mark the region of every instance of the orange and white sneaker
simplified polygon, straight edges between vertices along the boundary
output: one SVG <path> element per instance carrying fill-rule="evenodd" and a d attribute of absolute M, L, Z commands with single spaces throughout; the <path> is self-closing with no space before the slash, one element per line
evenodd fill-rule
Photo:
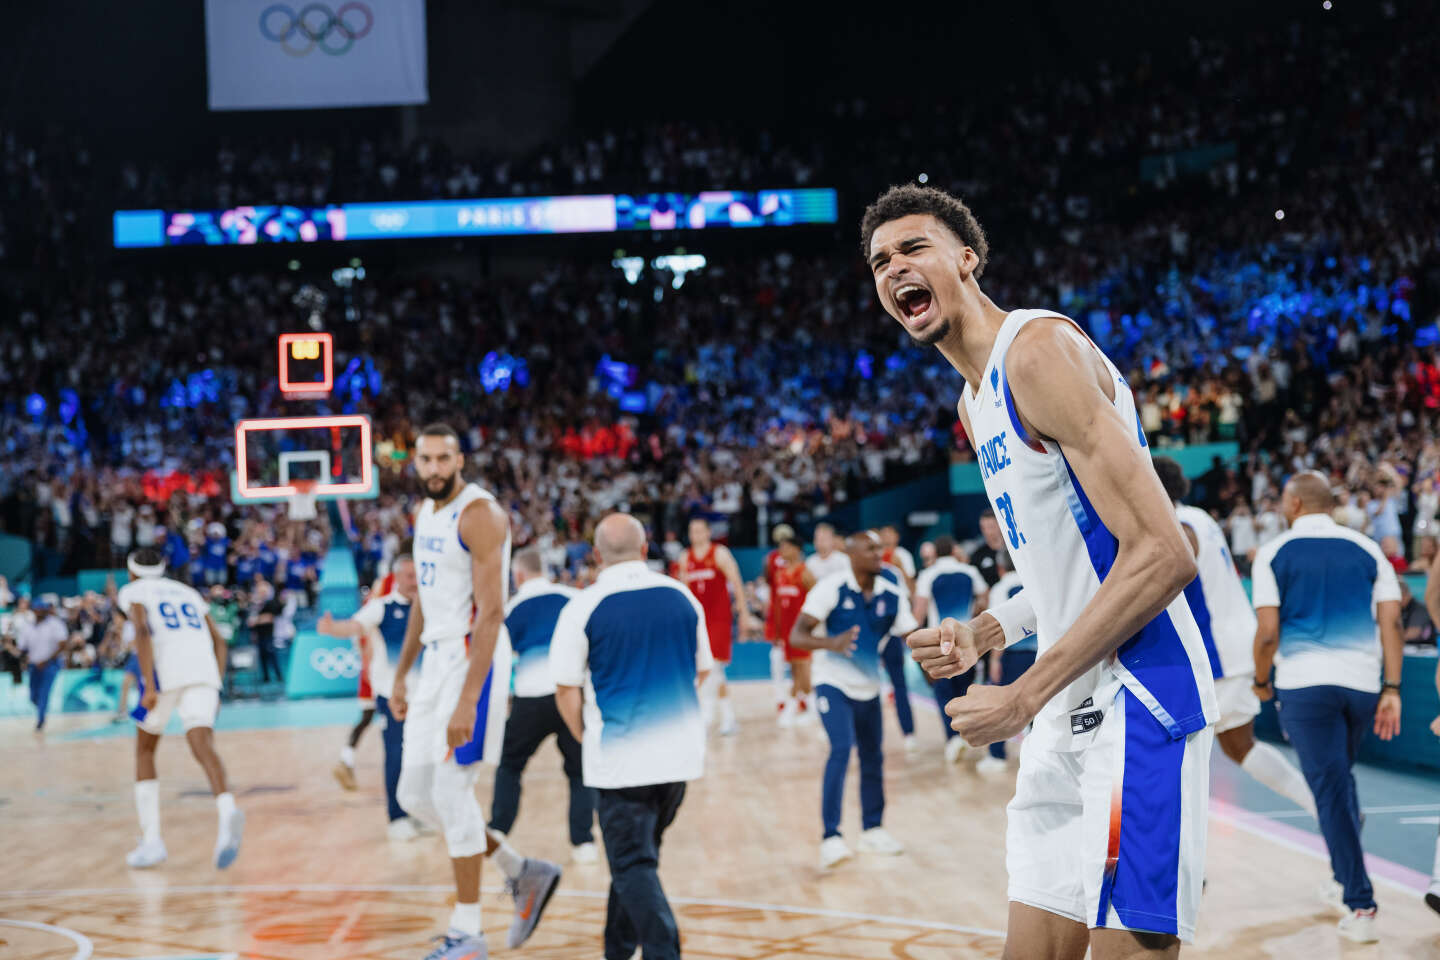
<path fill-rule="evenodd" d="M 562 876 L 562 870 L 558 865 L 544 860 L 527 858 L 517 879 L 506 882 L 515 902 L 515 916 L 507 935 L 507 947 L 513 949 L 522 945 L 531 935 L 537 927 L 542 915 Z"/>

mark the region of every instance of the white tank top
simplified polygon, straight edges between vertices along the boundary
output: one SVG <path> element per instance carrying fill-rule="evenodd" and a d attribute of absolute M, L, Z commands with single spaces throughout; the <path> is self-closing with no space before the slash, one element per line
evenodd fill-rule
<path fill-rule="evenodd" d="M 424 622 L 420 640 L 426 644 L 464 638 L 470 633 L 474 612 L 474 595 L 470 552 L 459 538 L 458 523 L 461 514 L 468 505 L 477 500 L 495 501 L 493 495 L 474 484 L 466 484 L 454 499 L 437 511 L 433 500 L 426 498 L 415 521 L 414 553 L 419 589 L 420 607 Z M 502 605 L 508 598 L 508 573 L 510 566 L 511 538 L 507 530 L 500 567 L 502 579 Z"/>
<path fill-rule="evenodd" d="M 1039 656 L 1060 639 L 1091 600 L 1113 564 L 1118 543 L 1097 515 L 1056 442 L 1029 437 L 1016 413 L 1005 371 L 1006 354 L 1017 333 L 1034 318 L 1064 316 L 1047 310 L 1020 310 L 1009 313 L 997 336 L 977 393 L 968 382 L 963 394 L 984 483 L 1012 559 L 1036 611 Z M 1183 595 L 1177 595 L 1168 608 L 1120 646 L 1116 655 L 1095 665 L 1042 708 L 1034 723 L 1034 733 L 1047 749 L 1078 749 L 1089 744 L 1121 683 L 1131 691 L 1175 739 L 1204 728 L 1217 717 L 1213 679 L 1201 636 Z M 1099 353 L 1114 382 L 1114 403 L 1128 422 L 1136 424 L 1129 441 L 1146 446 L 1131 391 L 1118 369 Z"/>
<path fill-rule="evenodd" d="M 1181 504 L 1176 510 L 1180 520 L 1195 532 L 1199 545 L 1197 560 L 1199 586 L 1208 615 L 1211 640 L 1206 646 L 1212 665 L 1215 678 L 1253 674 L 1253 644 L 1257 623 L 1255 615 L 1231 556 L 1225 534 L 1216 521 L 1205 510 Z"/>

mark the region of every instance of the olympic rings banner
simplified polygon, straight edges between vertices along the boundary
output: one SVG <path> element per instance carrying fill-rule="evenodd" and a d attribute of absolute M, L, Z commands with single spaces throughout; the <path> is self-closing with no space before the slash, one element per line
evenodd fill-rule
<path fill-rule="evenodd" d="M 426 103 L 428 98 L 424 0 L 331 0 L 324 2 L 257 0 L 206 0 L 206 30 L 209 82 L 209 105 L 212 110 L 298 109 Z"/>

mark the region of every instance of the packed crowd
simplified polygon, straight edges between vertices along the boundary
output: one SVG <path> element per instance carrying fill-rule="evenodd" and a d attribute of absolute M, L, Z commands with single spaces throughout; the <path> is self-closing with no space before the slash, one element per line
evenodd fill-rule
<path fill-rule="evenodd" d="M 984 288 L 1000 304 L 1052 304 L 1077 318 L 1126 370 L 1154 444 L 1238 440 L 1245 455 L 1201 485 L 1209 507 L 1230 522 L 1240 547 L 1267 535 L 1280 478 L 1298 465 L 1322 466 L 1353 490 L 1351 509 L 1411 561 L 1436 521 L 1435 418 L 1440 401 L 1435 322 L 1440 275 L 1440 207 L 1432 185 L 1440 80 L 1417 69 L 1414 15 L 1385 4 L 1362 43 L 1319 26 L 1192 43 L 1184 57 L 1096 64 L 1091 73 L 1019 80 L 1012 96 L 983 98 L 953 115 L 944 104 L 899 115 L 850 100 L 772 133 L 678 124 L 588 133 L 521 158 L 459 157 L 438 144 L 294 143 L 250 151 L 222 145 L 199 164 L 122 164 L 116 182 L 95 171 L 85 145 L 53 138 L 31 147 L 10 133 L 0 139 L 0 266 L 41 267 L 64 282 L 8 285 L 0 299 L 17 320 L 0 330 L 0 523 L 62 555 L 67 569 L 110 564 L 157 528 L 204 578 L 206 531 L 220 523 L 233 558 L 250 515 L 227 502 L 234 419 L 295 411 L 275 386 L 273 336 L 304 321 L 308 289 L 299 273 L 60 273 L 83 204 L 225 206 L 229 203 L 823 183 L 856 201 L 917 172 L 968 197 L 991 230 L 998 252 Z M 972 456 L 953 411 L 957 378 L 930 352 L 912 347 L 877 307 L 859 258 L 784 253 L 768 238 L 744 257 L 714 258 L 675 290 L 659 275 L 634 284 L 609 266 L 564 262 L 525 278 L 470 283 L 396 271 L 332 293 L 322 319 L 337 336 L 341 381 L 326 407 L 372 415 L 386 499 L 354 510 L 365 556 L 404 538 L 407 450 L 423 422 L 446 418 L 459 427 L 479 473 L 512 504 L 518 540 L 577 555 L 596 516 L 619 505 L 647 515 L 660 542 L 699 512 L 725 522 L 732 542 L 755 543 L 767 521 L 822 515 L 877 488 Z M 1333 122 L 1315 123 L 1312 90 L 1345 89 Z M 300 551 L 311 544 L 271 541 L 269 550 Z M 1389 45 L 1383 59 L 1357 45 Z"/>

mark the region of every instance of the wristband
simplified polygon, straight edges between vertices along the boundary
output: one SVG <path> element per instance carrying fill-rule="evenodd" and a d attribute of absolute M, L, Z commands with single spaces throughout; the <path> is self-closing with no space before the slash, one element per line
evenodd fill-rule
<path fill-rule="evenodd" d="M 1261 680 L 1258 676 L 1254 676 L 1253 682 L 1256 687 L 1263 688 L 1270 687 L 1273 682 L 1269 679 Z"/>
<path fill-rule="evenodd" d="M 1036 633 L 1036 615 L 1023 590 L 1002 603 L 989 607 L 984 613 L 992 617 L 1000 626 L 1004 637 L 1004 646 L 1008 647 L 1023 640 L 1035 639 Z"/>
<path fill-rule="evenodd" d="M 1393 690 L 1399 693 L 1401 689 L 1401 685 L 1397 683 L 1386 682 L 1382 684 L 1382 693 L 1386 690 Z"/>

